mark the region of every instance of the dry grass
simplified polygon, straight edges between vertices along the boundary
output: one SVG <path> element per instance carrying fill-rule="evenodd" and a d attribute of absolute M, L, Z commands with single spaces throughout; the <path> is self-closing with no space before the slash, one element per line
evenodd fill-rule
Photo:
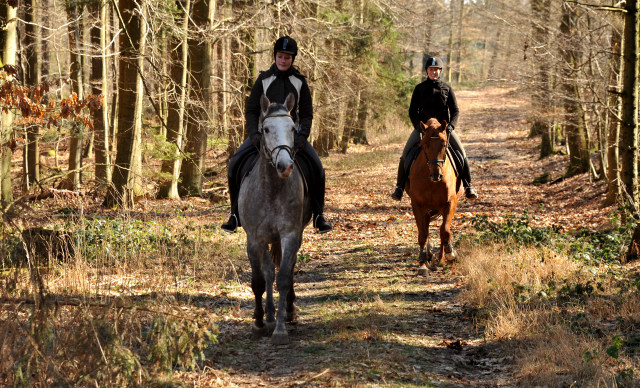
<path fill-rule="evenodd" d="M 608 274 L 609 268 L 587 268 L 564 256 L 542 249 L 495 245 L 478 247 L 462 247 L 460 267 L 469 282 L 463 297 L 469 307 L 476 312 L 477 326 L 483 329 L 486 337 L 495 340 L 508 340 L 521 345 L 517 352 L 519 383 L 524 386 L 549 387 L 570 386 L 593 387 L 635 386 L 638 382 L 639 361 L 637 355 L 637 345 L 629 345 L 627 354 L 613 349 L 617 337 L 636 341 L 640 312 L 640 294 L 615 277 Z M 594 285 L 588 292 L 580 293 L 581 285 L 585 285 L 582 290 Z M 623 347 L 619 341 L 618 350 Z"/>
<path fill-rule="evenodd" d="M 125 213 L 112 218 L 73 218 L 60 227 L 74 236 L 74 248 L 62 256 L 41 251 L 54 249 L 53 245 L 32 250 L 24 261 L 17 255 L 13 267 L 5 267 L 1 277 L 0 345 L 4 360 L 0 363 L 0 384 L 23 386 L 63 384 L 126 386 L 151 383 L 158 378 L 172 380 L 165 374 L 177 367 L 192 369 L 214 343 L 217 330 L 214 314 L 206 307 L 216 303 L 225 284 L 237 282 L 239 274 L 235 272 L 241 245 L 215 228 L 181 222 L 179 218 L 140 220 Z M 49 257 L 49 262 L 36 262 L 35 257 Z"/>
<path fill-rule="evenodd" d="M 532 348 L 522 349 L 523 356 L 518 360 L 520 383 L 524 386 L 544 386 L 553 387 L 568 386 L 593 387 L 610 387 L 615 386 L 614 372 L 610 370 L 611 360 L 606 354 L 605 349 L 599 341 L 586 337 L 576 335 L 563 325 L 548 326 L 543 333 L 537 333 L 539 337 L 534 339 Z M 605 356 L 584 357 L 586 350 L 592 354 Z"/>

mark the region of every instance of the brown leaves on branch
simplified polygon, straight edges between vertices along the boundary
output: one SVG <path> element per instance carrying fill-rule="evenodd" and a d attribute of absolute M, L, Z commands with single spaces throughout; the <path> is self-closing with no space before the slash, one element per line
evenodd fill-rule
<path fill-rule="evenodd" d="M 93 122 L 90 116 L 103 106 L 103 95 L 89 95 L 84 99 L 79 99 L 76 93 L 59 101 L 51 100 L 45 103 L 45 99 L 52 87 L 60 88 L 64 83 L 69 84 L 69 80 L 61 79 L 51 80 L 32 87 L 27 87 L 19 84 L 17 80 L 19 73 L 17 67 L 6 65 L 0 69 L 0 108 L 3 112 L 7 113 L 15 109 L 20 111 L 21 118 L 15 121 L 14 124 L 39 125 L 49 127 L 54 126 L 60 128 L 63 119 L 72 120 L 93 129 Z"/>

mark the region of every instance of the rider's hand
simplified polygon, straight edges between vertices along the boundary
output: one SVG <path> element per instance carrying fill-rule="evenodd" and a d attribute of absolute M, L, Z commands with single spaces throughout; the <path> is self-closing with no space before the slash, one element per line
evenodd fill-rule
<path fill-rule="evenodd" d="M 253 145 L 257 148 L 259 149 L 262 135 L 258 132 L 257 132 L 250 135 L 250 140 Z"/>
<path fill-rule="evenodd" d="M 304 148 L 306 144 L 306 137 L 303 135 L 299 133 L 296 133 L 294 139 L 294 147 L 296 151 L 298 151 Z"/>

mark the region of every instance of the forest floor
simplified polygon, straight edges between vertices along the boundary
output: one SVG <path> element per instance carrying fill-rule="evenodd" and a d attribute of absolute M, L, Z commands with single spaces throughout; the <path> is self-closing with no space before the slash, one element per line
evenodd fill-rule
<path fill-rule="evenodd" d="M 290 344 L 276 347 L 266 338 L 251 340 L 253 297 L 250 286 L 251 270 L 244 249 L 247 237 L 243 230 L 229 235 L 218 229 L 228 213 L 223 155 L 219 154 L 206 174 L 205 198 L 187 198 L 176 201 L 141 197 L 132 212 L 102 208 L 101 199 L 88 188 L 85 194 L 67 198 L 59 196 L 23 205 L 22 216 L 13 220 L 24 228 L 51 224 L 85 225 L 87 237 L 92 230 L 101 231 L 104 240 L 113 235 L 115 245 L 121 238 L 135 249 L 110 264 L 109 254 L 96 262 L 103 263 L 88 280 L 90 287 L 77 292 L 95 292 L 97 302 L 110 295 L 131 296 L 131 300 L 148 300 L 147 310 L 164 306 L 178 311 L 203 310 L 218 324 L 218 343 L 205 351 L 206 360 L 194 370 L 175 369 L 172 380 L 182 382 L 185 386 L 276 387 L 311 386 L 494 387 L 517 386 L 521 381 L 518 341 L 490 339 L 475 323 L 464 295 L 469 283 L 459 264 L 437 269 L 424 277 L 417 275 L 417 231 L 408 197 L 399 202 L 391 200 L 398 160 L 410 129 L 406 128 L 382 135 L 369 134 L 370 145 L 351 146 L 346 154 L 334 153 L 323 159 L 327 175 L 326 213 L 335 230 L 321 236 L 308 227 L 304 234 L 294 276 L 298 319 L 288 326 Z M 591 181 L 588 174 L 563 179 L 568 157 L 560 153 L 541 160 L 538 155 L 539 138 L 529 138 L 528 96 L 512 88 L 486 87 L 456 92 L 462 112 L 457 128 L 468 154 L 479 199 L 460 201 L 452 226 L 454 242 L 476 232 L 471 221 L 482 215 L 497 223 L 509 216 L 527 216 L 531 226 L 553 226 L 565 232 L 586 228 L 592 230 L 611 230 L 615 207 L 601 207 L 606 191 L 605 181 Z M 61 279 L 51 278 L 51 295 L 64 299 L 67 289 L 76 289 L 76 278 L 86 276 L 84 267 L 60 267 Z M 170 241 L 183 239 L 199 249 L 183 251 L 160 246 L 160 252 L 147 253 L 142 245 L 167 237 L 156 230 L 175 232 Z M 534 180 L 546 172 L 550 183 L 535 185 Z M 20 166 L 21 155 L 16 153 L 14 166 Z M 460 250 L 461 261 L 470 259 Z M 87 248 L 97 243 L 87 238 Z M 432 236 L 438 235 L 432 223 Z"/>
<path fill-rule="evenodd" d="M 517 384 L 515 343 L 487 340 L 466 313 L 461 293 L 465 286 L 465 277 L 454 266 L 432 272 L 426 277 L 417 276 L 417 231 L 407 196 L 399 203 L 388 198 L 394 186 L 397 161 L 409 130 L 390 143 L 373 139 L 370 146 L 354 146 L 345 154 L 333 154 L 323 160 L 327 171 L 327 214 L 334 226 L 334 232 L 318 235 L 309 227 L 305 232 L 295 276 L 298 313 L 297 321 L 288 326 L 290 342 L 287 346 L 273 346 L 267 337 L 257 341 L 250 338 L 253 302 L 249 284 L 250 268 L 238 269 L 241 288 L 230 302 L 231 307 L 219 325 L 219 341 L 202 370 L 180 375 L 198 386 L 216 385 L 246 387 L 333 386 L 443 386 L 451 387 L 512 386 Z M 533 225 L 560 227 L 564 232 L 584 227 L 599 230 L 609 228 L 613 208 L 601 208 L 607 186 L 602 181 L 592 182 L 586 174 L 562 180 L 567 158 L 560 154 L 540 160 L 538 156 L 538 138 L 528 138 L 529 125 L 526 119 L 527 97 L 512 89 L 485 88 L 456 92 L 462 113 L 457 127 L 467 151 L 480 199 L 460 202 L 453 224 L 454 240 L 464 233 L 473 233 L 471 217 L 482 214 L 497 222 L 507 215 L 529 214 Z M 533 184 L 534 179 L 544 173 L 551 174 L 551 184 Z M 245 234 L 241 232 L 228 237 L 230 243 L 242 244 Z M 222 210 L 214 218 L 221 222 L 225 216 Z"/>

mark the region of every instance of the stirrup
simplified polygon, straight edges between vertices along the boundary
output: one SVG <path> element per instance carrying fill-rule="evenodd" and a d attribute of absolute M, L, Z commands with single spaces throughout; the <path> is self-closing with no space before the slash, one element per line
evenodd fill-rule
<path fill-rule="evenodd" d="M 323 214 L 318 214 L 318 215 L 314 217 L 313 224 L 314 228 L 316 228 L 317 232 L 318 233 L 323 234 L 321 233 L 326 233 L 332 230 L 333 228 L 331 224 L 324 218 Z M 320 220 L 320 223 L 318 223 L 318 220 Z"/>
<path fill-rule="evenodd" d="M 468 199 L 477 199 L 478 197 L 478 195 L 474 188 L 472 186 L 468 186 L 465 190 L 465 197 Z"/>

